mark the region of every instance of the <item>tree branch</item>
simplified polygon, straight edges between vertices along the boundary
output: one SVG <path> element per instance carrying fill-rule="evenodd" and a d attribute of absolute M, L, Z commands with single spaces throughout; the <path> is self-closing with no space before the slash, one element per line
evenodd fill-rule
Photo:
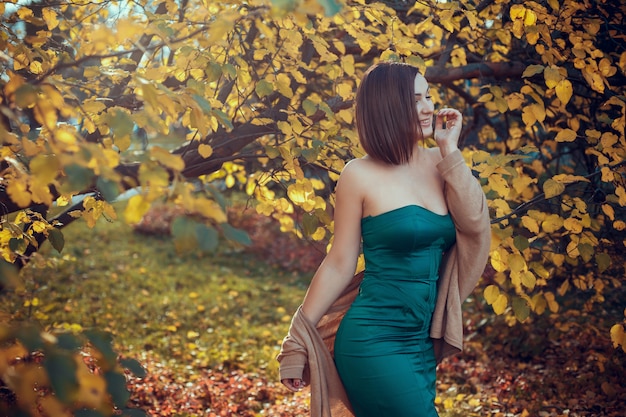
<path fill-rule="evenodd" d="M 530 200 L 521 204 L 509 213 L 505 215 L 491 220 L 491 224 L 495 224 L 508 219 L 525 212 L 533 206 L 541 202 L 549 200 L 557 196 L 546 198 L 544 191 L 543 193 L 538 194 Z M 626 161 L 622 161 L 613 165 L 606 165 L 599 167 L 599 169 L 590 174 L 583 177 L 589 180 L 601 174 L 601 167 L 607 167 L 613 170 L 626 165 Z M 565 189 L 569 188 L 580 183 L 580 181 L 565 184 Z"/>

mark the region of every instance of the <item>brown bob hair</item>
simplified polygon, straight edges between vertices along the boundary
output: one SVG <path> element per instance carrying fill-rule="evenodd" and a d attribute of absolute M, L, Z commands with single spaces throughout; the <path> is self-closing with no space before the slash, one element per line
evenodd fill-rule
<path fill-rule="evenodd" d="M 415 142 L 423 136 L 419 122 L 415 102 L 414 81 L 419 71 L 416 67 L 404 63 L 394 62 L 381 62 L 370 67 L 366 72 L 357 90 L 355 111 L 357 132 L 362 146 L 368 155 L 375 159 L 389 164 L 398 165 L 409 161 L 414 148 Z"/>

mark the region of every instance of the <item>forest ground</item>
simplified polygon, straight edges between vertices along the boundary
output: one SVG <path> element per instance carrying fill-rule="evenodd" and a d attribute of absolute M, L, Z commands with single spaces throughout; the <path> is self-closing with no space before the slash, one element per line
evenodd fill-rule
<path fill-rule="evenodd" d="M 223 242 L 215 254 L 188 253 L 179 256 L 165 228 L 171 214 L 164 211 L 148 218 L 137 232 L 120 222 L 101 222 L 92 230 L 79 221 L 64 230 L 67 243 L 61 255 L 45 247 L 49 260 L 42 268 L 28 267 L 22 275 L 28 291 L 10 296 L 0 304 L 0 312 L 35 318 L 45 326 L 86 327 L 94 325 L 112 332 L 119 353 L 139 360 L 149 373 L 144 379 L 130 378 L 131 406 L 142 409 L 152 416 L 264 416 L 295 417 L 308 415 L 308 391 L 292 394 L 277 382 L 276 352 L 289 324 L 290 316 L 301 301 L 308 282 L 323 253 L 323 249 L 280 233 L 273 221 L 248 211 L 231 213 L 231 221 L 249 232 L 254 244 L 247 248 Z M 466 340 L 464 353 L 445 360 L 438 368 L 437 405 L 441 417 L 480 416 L 542 416 L 617 417 L 626 415 L 626 353 L 614 349 L 608 336 L 611 323 L 626 307 L 626 291 L 609 293 L 605 302 L 586 312 L 579 300 L 564 301 L 565 308 L 557 314 L 535 317 L 522 324 L 495 316 L 477 292 L 465 305 Z M 37 307 L 24 301 L 37 299 Z"/>

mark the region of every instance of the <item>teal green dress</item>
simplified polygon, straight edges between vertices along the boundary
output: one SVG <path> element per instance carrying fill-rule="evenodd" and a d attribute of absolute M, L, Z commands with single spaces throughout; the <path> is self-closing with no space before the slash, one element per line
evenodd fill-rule
<path fill-rule="evenodd" d="M 438 415 L 434 404 L 436 362 L 429 330 L 437 295 L 437 284 L 439 268 L 443 254 L 455 242 L 455 228 L 450 215 L 439 215 L 417 205 L 409 205 L 379 215 L 366 217 L 361 220 L 365 273 L 358 295 L 343 319 L 337 332 L 334 348 L 335 363 L 357 417 L 434 417 Z"/>

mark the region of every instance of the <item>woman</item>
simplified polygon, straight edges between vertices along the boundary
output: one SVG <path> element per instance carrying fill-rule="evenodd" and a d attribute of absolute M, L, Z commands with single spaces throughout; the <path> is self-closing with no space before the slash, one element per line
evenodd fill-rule
<path fill-rule="evenodd" d="M 415 67 L 399 63 L 379 63 L 367 71 L 358 89 L 356 99 L 356 124 L 361 143 L 367 155 L 346 164 L 337 184 L 333 245 L 314 276 L 301 307 L 296 314 L 280 355 L 282 381 L 291 391 L 301 389 L 312 370 L 312 415 L 330 415 L 334 405 L 324 399 L 343 386 L 350 402 L 342 401 L 345 409 L 351 408 L 356 417 L 437 417 L 435 406 L 435 368 L 439 359 L 462 348 L 461 302 L 471 293 L 486 263 L 490 238 L 489 220 L 485 197 L 457 148 L 462 126 L 462 114 L 456 109 L 441 109 L 435 117 L 428 83 Z M 362 241 L 366 267 L 358 293 L 340 324 L 334 344 L 334 360 L 341 384 L 333 384 L 332 360 L 324 361 L 315 327 L 335 302 L 343 297 L 353 278 Z M 422 139 L 433 135 L 438 147 L 426 148 Z M 304 359 L 307 366 L 305 370 L 295 363 Z M 317 413 L 314 409 L 320 401 L 325 403 Z M 321 388 L 321 401 L 316 398 Z"/>

